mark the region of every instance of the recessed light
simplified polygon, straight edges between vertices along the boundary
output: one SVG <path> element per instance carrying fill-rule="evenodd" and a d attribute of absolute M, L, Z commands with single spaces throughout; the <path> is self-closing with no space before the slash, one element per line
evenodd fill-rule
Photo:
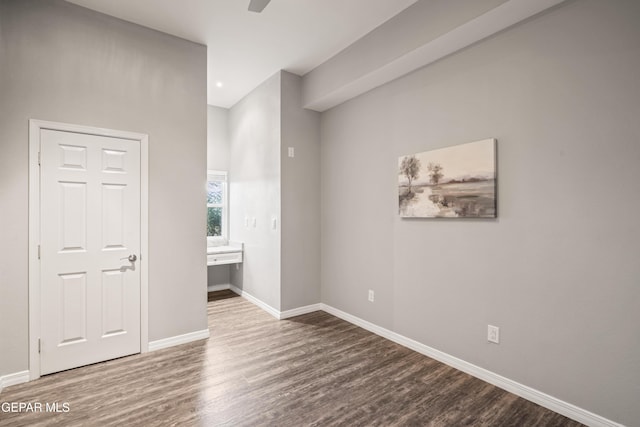
<path fill-rule="evenodd" d="M 219 81 L 217 82 L 216 83 L 216 87 L 221 88 L 223 85 L 223 83 Z"/>

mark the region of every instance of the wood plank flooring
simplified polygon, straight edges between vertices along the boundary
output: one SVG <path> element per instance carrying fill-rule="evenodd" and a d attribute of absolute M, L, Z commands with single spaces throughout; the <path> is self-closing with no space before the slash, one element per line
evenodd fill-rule
<path fill-rule="evenodd" d="M 341 426 L 580 426 L 580 424 L 323 312 L 317 312 L 282 321 L 275 320 L 270 315 L 229 291 L 211 294 L 208 307 L 211 338 L 155 352 L 123 358 L 46 376 L 34 382 L 8 387 L 0 395 L 0 402 L 67 403 L 69 411 L 65 413 L 0 413 L 0 426 Z"/>

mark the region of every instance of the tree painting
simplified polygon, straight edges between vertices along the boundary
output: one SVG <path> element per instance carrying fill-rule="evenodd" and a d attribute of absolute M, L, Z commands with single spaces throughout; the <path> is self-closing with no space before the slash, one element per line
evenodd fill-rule
<path fill-rule="evenodd" d="M 412 181 L 418 178 L 421 166 L 420 160 L 413 156 L 407 156 L 403 158 L 401 164 L 399 174 L 403 175 L 407 178 L 408 182 L 408 188 L 407 193 L 411 192 Z"/>
<path fill-rule="evenodd" d="M 496 192 L 496 140 L 492 138 L 483 140 L 400 156 L 397 159 L 398 171 L 398 212 L 402 218 L 495 218 L 497 209 Z"/>
<path fill-rule="evenodd" d="M 442 172 L 443 168 L 441 164 L 437 163 L 430 162 L 427 167 L 429 176 L 430 176 L 430 180 L 433 185 L 438 185 L 438 184 L 443 177 L 444 175 Z"/>

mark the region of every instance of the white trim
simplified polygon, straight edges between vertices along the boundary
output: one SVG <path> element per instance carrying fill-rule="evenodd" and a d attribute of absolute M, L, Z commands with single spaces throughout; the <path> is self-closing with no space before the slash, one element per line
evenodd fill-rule
<path fill-rule="evenodd" d="M 29 202 L 28 239 L 29 243 L 28 252 L 28 273 L 29 337 L 29 379 L 33 380 L 40 377 L 40 359 L 38 351 L 38 341 L 40 333 L 40 272 L 38 254 L 38 246 L 40 242 L 40 196 L 40 173 L 39 162 L 40 140 L 40 130 L 44 123 L 34 120 L 29 120 Z"/>
<path fill-rule="evenodd" d="M 297 308 L 280 312 L 279 319 L 286 319 L 322 310 L 322 304 L 318 303 Z"/>
<path fill-rule="evenodd" d="M 29 275 L 28 279 L 29 313 L 29 380 L 40 378 L 40 359 L 38 351 L 38 341 L 40 334 L 40 265 L 38 257 L 38 246 L 40 242 L 40 170 L 38 162 L 40 147 L 40 130 L 47 129 L 133 140 L 140 142 L 140 174 L 141 232 L 140 251 L 140 298 L 140 349 L 141 353 L 149 351 L 148 332 L 148 267 L 149 263 L 148 238 L 148 170 L 148 135 L 139 133 L 33 119 L 29 119 L 29 233 L 28 237 L 29 247 Z"/>
<path fill-rule="evenodd" d="M 141 147 L 140 157 L 141 163 L 140 176 L 141 230 L 141 252 L 140 261 L 141 271 L 140 284 L 141 288 L 140 313 L 140 329 L 141 353 L 145 353 L 149 351 L 149 338 L 148 334 L 149 328 L 149 307 L 148 303 L 149 285 L 149 232 L 148 228 L 149 220 L 149 136 L 144 134 L 139 134 Z"/>
<path fill-rule="evenodd" d="M 220 284 L 218 285 L 208 285 L 207 290 L 209 292 L 214 292 L 219 291 L 232 289 L 230 284 Z"/>
<path fill-rule="evenodd" d="M 507 391 L 588 426 L 595 427 L 625 427 L 620 424 L 569 403 L 480 367 L 423 344 L 362 319 L 325 304 L 320 304 L 322 310 L 328 313 L 401 345 L 425 355 Z"/>
<path fill-rule="evenodd" d="M 274 308 L 262 301 L 243 290 L 232 285 L 224 289 L 230 289 L 235 293 L 267 312 L 277 319 L 282 320 L 309 313 L 322 310 L 323 305 L 319 303 L 288 310 L 282 312 Z M 227 285 L 219 285 L 223 287 Z"/>
<path fill-rule="evenodd" d="M 23 383 L 30 381 L 30 374 L 28 370 L 22 371 L 11 374 L 3 375 L 5 376 L 0 376 L 0 392 L 6 387 Z"/>
<path fill-rule="evenodd" d="M 277 319 L 280 319 L 280 312 L 276 309 L 267 304 L 243 290 L 235 286 L 231 285 L 230 289 L 237 294 L 251 302 L 270 314 Z"/>
<path fill-rule="evenodd" d="M 206 330 L 202 330 L 167 338 L 149 342 L 149 352 L 171 347 L 199 340 L 208 339 L 210 335 L 209 330 L 205 329 Z"/>
<path fill-rule="evenodd" d="M 235 286 L 231 285 L 229 289 L 266 311 L 277 319 L 284 319 L 321 310 L 378 335 L 473 376 L 553 411 L 591 427 L 625 427 L 620 424 L 572 404 L 564 401 L 480 367 L 389 330 L 325 304 L 320 303 L 281 312 Z"/>

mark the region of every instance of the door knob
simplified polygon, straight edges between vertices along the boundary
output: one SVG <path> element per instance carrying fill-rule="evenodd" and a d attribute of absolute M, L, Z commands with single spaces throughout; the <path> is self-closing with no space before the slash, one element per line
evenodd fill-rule
<path fill-rule="evenodd" d="M 125 258 L 121 258 L 121 260 L 125 260 L 125 259 L 129 261 L 129 262 L 133 262 L 137 261 L 137 256 L 134 254 L 132 254 Z"/>

